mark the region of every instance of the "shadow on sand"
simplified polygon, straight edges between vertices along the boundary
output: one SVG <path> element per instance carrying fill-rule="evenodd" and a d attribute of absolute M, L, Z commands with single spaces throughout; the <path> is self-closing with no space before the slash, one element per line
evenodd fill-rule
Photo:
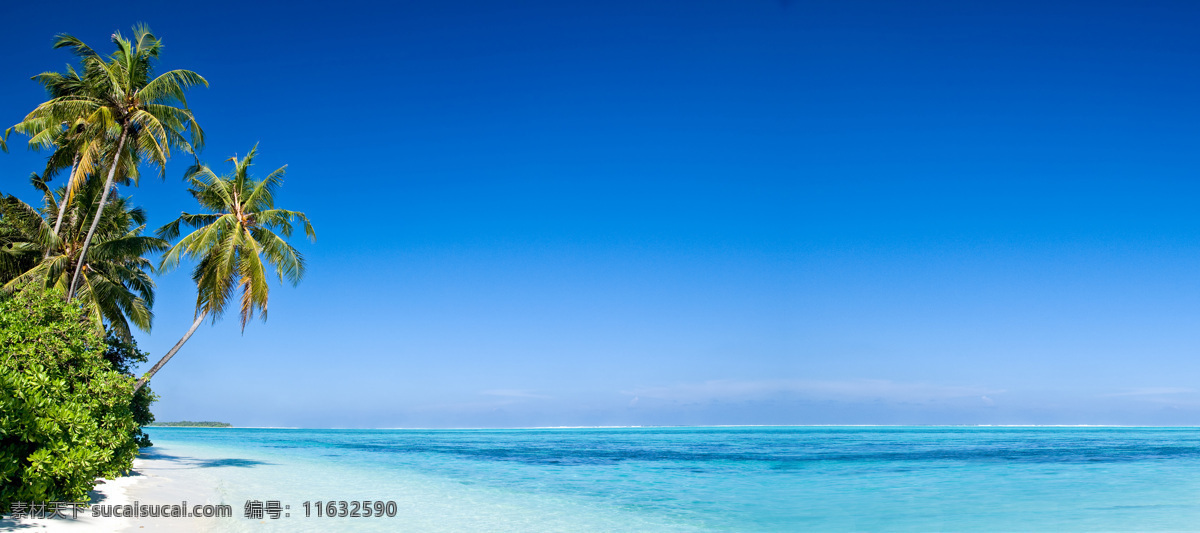
<path fill-rule="evenodd" d="M 138 457 L 146 460 L 167 461 L 169 465 L 155 465 L 150 468 L 167 470 L 224 467 L 230 467 L 249 468 L 257 466 L 275 464 L 270 462 L 238 458 L 200 458 L 172 455 L 148 449 L 143 449 Z M 0 531 L 14 531 L 38 529 L 44 529 L 44 525 L 37 523 L 22 522 L 8 518 L 0 517 Z M 105 495 L 94 490 L 89 492 L 90 504 L 96 504 L 105 501 Z M 134 471 L 127 474 L 129 476 L 141 476 L 139 472 Z"/>
<path fill-rule="evenodd" d="M 0 518 L 0 531 L 15 531 L 38 528 L 39 529 L 43 529 L 44 525 L 29 523 L 22 523 L 15 520 L 4 518 Z"/>
<path fill-rule="evenodd" d="M 22 522 L 8 518 L 4 518 L 0 517 L 0 531 L 13 531 L 33 529 L 45 529 L 50 521 L 64 521 L 70 518 L 70 513 L 66 512 L 63 519 L 52 519 L 48 518 L 38 519 L 33 523 L 27 522 Z M 93 505 L 105 501 L 108 497 L 94 489 L 88 492 L 89 500 L 88 504 Z M 126 476 L 139 476 L 142 474 L 135 472 L 129 472 Z M 97 488 L 101 487 L 106 480 L 98 479 Z"/>
<path fill-rule="evenodd" d="M 147 460 L 158 460 L 171 462 L 172 466 L 155 466 L 151 468 L 178 469 L 208 468 L 221 467 L 233 467 L 248 468 L 256 466 L 275 464 L 267 462 L 249 459 L 235 458 L 198 458 L 166 454 L 149 449 L 143 449 L 138 457 Z"/>

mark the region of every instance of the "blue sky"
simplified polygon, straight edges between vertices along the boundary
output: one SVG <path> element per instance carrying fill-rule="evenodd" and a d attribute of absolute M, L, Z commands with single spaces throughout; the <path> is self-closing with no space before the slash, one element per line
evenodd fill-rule
<path fill-rule="evenodd" d="M 72 57 L 49 47 L 55 33 L 70 32 L 103 51 L 111 33 L 145 21 L 167 44 L 160 68 L 190 68 L 212 84 L 188 97 L 210 140 L 201 158 L 215 167 L 259 142 L 258 176 L 289 164 L 279 205 L 307 212 L 319 231 L 315 245 L 299 241 L 311 268 L 301 287 L 272 289 L 269 320 L 240 332 L 235 319 L 204 327 L 153 381 L 159 420 L 214 419 L 245 425 L 332 427 L 448 427 L 623 424 L 1032 423 L 1200 424 L 1200 224 L 1197 146 L 1200 136 L 1199 6 L 1189 2 L 690 1 L 446 2 L 276 4 L 124 2 L 96 10 L 94 4 L 0 6 L 0 121 L 14 123 L 45 97 L 29 75 L 62 68 Z M 154 330 L 139 341 L 155 360 L 188 328 L 194 295 L 186 268 L 160 277 Z M 194 207 L 180 179 L 188 159 L 177 157 L 163 180 L 151 177 L 124 191 L 149 211 L 153 228 Z M 42 161 L 17 143 L 0 158 L 0 190 L 37 200 L 25 179 Z"/>

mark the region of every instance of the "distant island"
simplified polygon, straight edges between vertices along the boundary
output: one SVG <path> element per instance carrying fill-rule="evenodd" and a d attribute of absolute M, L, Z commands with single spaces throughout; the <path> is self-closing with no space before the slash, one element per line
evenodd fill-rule
<path fill-rule="evenodd" d="M 205 421 L 179 421 L 175 422 L 157 422 L 146 425 L 149 427 L 218 427 L 225 428 L 234 427 L 230 424 L 225 422 Z"/>

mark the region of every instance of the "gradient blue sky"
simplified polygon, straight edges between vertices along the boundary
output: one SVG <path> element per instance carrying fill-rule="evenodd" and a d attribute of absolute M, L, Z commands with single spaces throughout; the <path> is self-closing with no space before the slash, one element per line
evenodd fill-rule
<path fill-rule="evenodd" d="M 627 424 L 1028 423 L 1200 424 L 1200 69 L 1200 6 L 1192 2 L 1001 2 L 806 0 L 608 2 L 399 2 L 384 6 L 351 2 L 275 4 L 138 2 L 0 6 L 0 121 L 13 124 L 45 97 L 29 75 L 62 68 L 72 57 L 49 47 L 54 33 L 69 32 L 106 51 L 109 33 L 145 21 L 167 44 L 161 68 L 192 68 L 212 83 L 189 96 L 210 141 L 201 158 L 215 166 L 261 142 L 258 174 L 289 164 L 280 204 L 309 213 L 319 231 L 317 244 L 300 243 L 311 268 L 300 288 L 275 287 L 268 320 L 240 332 L 233 318 L 202 329 L 154 381 L 159 420 L 216 419 L 243 425 L 334 427 L 434 427 Z M 154 331 L 139 340 L 156 360 L 188 328 L 195 294 L 186 269 L 160 277 Z M 180 179 L 188 160 L 179 156 L 162 179 L 124 190 L 149 210 L 153 228 L 194 207 Z M 37 200 L 25 179 L 42 161 L 17 141 L 0 157 L 0 190 Z"/>

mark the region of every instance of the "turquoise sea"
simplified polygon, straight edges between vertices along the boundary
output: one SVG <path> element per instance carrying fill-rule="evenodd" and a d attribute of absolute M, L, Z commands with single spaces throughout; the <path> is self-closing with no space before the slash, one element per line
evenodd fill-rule
<path fill-rule="evenodd" d="M 149 428 L 155 447 L 143 451 L 146 458 L 179 459 L 221 496 L 241 516 L 245 499 L 279 500 L 291 508 L 286 530 L 540 531 L 1200 531 L 1200 428 L 1028 427 L 673 427 L 470 430 L 354 430 Z M 395 518 L 303 518 L 303 501 L 364 500 L 397 501 Z M 261 525 L 235 519 L 220 529 L 262 530 Z"/>

